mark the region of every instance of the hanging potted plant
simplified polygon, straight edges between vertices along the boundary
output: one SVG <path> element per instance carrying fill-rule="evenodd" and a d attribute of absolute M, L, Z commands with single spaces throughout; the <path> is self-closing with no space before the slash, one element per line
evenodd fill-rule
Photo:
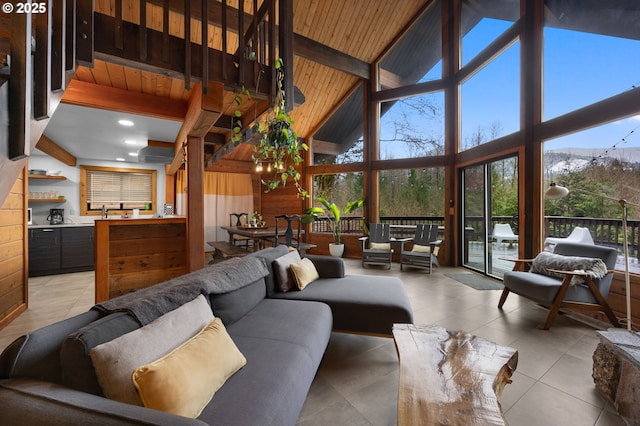
<path fill-rule="evenodd" d="M 332 256 L 341 257 L 344 252 L 344 245 L 341 240 L 341 226 L 342 214 L 349 214 L 354 210 L 362 206 L 364 202 L 363 198 L 347 203 L 341 211 L 336 204 L 321 197 L 315 199 L 325 207 L 312 207 L 306 211 L 302 218 L 302 223 L 311 223 L 319 219 L 320 215 L 327 216 L 329 228 L 333 235 L 334 242 L 329 244 L 329 251 Z"/>
<path fill-rule="evenodd" d="M 262 184 L 267 187 L 266 192 L 285 185 L 291 178 L 301 198 L 305 198 L 309 195 L 302 187 L 300 183 L 301 175 L 299 171 L 299 166 L 304 160 L 302 152 L 308 150 L 308 146 L 304 143 L 299 141 L 296 133 L 291 126 L 293 122 L 285 107 L 285 93 L 283 89 L 284 72 L 282 59 L 277 59 L 275 66 L 277 86 L 276 101 L 269 118 L 264 123 L 257 122 L 253 128 L 260 138 L 258 144 L 254 147 L 253 160 L 257 170 L 263 173 Z"/>

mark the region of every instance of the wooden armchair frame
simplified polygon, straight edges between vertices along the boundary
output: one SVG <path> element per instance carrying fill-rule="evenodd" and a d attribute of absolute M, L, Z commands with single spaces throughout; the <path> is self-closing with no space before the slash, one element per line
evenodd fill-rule
<path fill-rule="evenodd" d="M 516 291 L 505 286 L 498 304 L 498 309 L 502 308 L 510 292 L 513 292 L 548 308 L 549 312 L 542 328 L 548 330 L 551 326 L 557 314 L 561 308 L 571 308 L 580 310 L 597 311 L 602 311 L 614 327 L 620 327 L 619 321 L 610 307 L 607 301 L 598 288 L 589 274 L 585 272 L 575 271 L 564 271 L 551 269 L 550 272 L 559 273 L 564 275 L 559 289 L 552 303 L 532 297 L 531 295 Z M 571 285 L 571 281 L 574 276 L 581 276 L 597 303 L 589 303 L 564 300 Z M 525 272 L 526 265 L 530 264 L 534 259 L 503 259 L 516 262 L 512 271 Z M 614 270 L 608 269 L 606 274 L 612 274 Z"/>

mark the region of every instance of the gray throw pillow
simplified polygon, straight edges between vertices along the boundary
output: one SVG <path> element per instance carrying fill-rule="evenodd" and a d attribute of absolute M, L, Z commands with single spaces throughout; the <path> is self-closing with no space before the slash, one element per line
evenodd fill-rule
<path fill-rule="evenodd" d="M 213 313 L 204 296 L 200 295 L 195 299 L 174 310 L 169 312 L 147 325 L 106 343 L 97 346 L 89 352 L 94 366 L 99 383 L 105 396 L 110 399 L 135 405 L 143 406 L 131 378 L 134 371 L 139 367 L 154 361 L 166 355 L 174 349 L 198 333 L 213 320 Z"/>
<path fill-rule="evenodd" d="M 282 292 L 286 292 L 298 287 L 297 286 L 291 273 L 289 268 L 292 263 L 295 263 L 301 260 L 300 256 L 297 250 L 294 250 L 276 259 L 273 264 L 277 283 L 277 288 Z"/>

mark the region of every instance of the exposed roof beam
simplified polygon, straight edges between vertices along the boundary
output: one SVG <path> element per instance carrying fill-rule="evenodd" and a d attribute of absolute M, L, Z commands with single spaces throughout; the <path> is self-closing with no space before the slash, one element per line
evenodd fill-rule
<path fill-rule="evenodd" d="M 152 117 L 176 121 L 182 121 L 187 111 L 187 103 L 179 100 L 168 101 L 163 97 L 129 91 L 123 89 L 104 86 L 77 80 L 71 80 L 62 98 L 62 102 L 75 105 L 115 111 L 125 112 Z"/>
<path fill-rule="evenodd" d="M 311 145 L 312 150 L 314 154 L 323 154 L 335 156 L 342 154 L 343 149 L 341 145 L 337 143 L 322 141 L 314 139 Z"/>
<path fill-rule="evenodd" d="M 166 173 L 170 175 L 175 174 L 185 161 L 183 146 L 186 142 L 188 137 L 205 137 L 213 125 L 220 117 L 224 108 L 222 104 L 224 87 L 220 82 L 219 84 L 211 84 L 206 95 L 203 94 L 200 84 L 194 85 L 191 95 L 187 112 L 184 118 L 184 122 L 179 131 L 175 143 L 175 155 L 171 164 Z"/>
<path fill-rule="evenodd" d="M 43 134 L 40 138 L 35 147 L 55 159 L 69 166 L 75 167 L 77 163 L 76 157 L 71 154 L 52 140 Z"/>

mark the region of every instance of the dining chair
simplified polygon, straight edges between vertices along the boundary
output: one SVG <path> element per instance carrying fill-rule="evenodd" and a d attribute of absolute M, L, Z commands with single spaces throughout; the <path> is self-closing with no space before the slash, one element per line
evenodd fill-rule
<path fill-rule="evenodd" d="M 275 216 L 275 234 L 274 245 L 284 244 L 290 247 L 299 248 L 300 244 L 301 226 L 301 215 L 297 214 L 291 215 L 283 215 L 285 214 Z"/>
<path fill-rule="evenodd" d="M 248 213 L 229 213 L 229 226 L 235 226 L 240 227 L 246 225 L 248 222 Z M 252 239 L 248 237 L 236 235 L 234 233 L 232 244 L 247 249 L 252 245 Z"/>
<path fill-rule="evenodd" d="M 363 268 L 367 264 L 373 264 L 388 265 L 389 270 L 391 267 L 392 255 L 393 251 L 391 245 L 392 239 L 390 235 L 390 224 L 374 223 L 369 227 L 369 236 L 358 239 L 362 242 L 362 248 L 363 252 L 362 263 Z"/>
<path fill-rule="evenodd" d="M 401 244 L 400 265 L 400 269 L 403 270 L 403 265 L 426 269 L 430 274 L 433 265 L 439 266 L 437 256 L 441 242 L 438 238 L 438 234 L 439 230 L 437 225 L 433 224 L 417 224 L 414 237 L 400 240 Z M 410 242 L 414 244 L 411 249 L 405 249 L 405 244 Z"/>

